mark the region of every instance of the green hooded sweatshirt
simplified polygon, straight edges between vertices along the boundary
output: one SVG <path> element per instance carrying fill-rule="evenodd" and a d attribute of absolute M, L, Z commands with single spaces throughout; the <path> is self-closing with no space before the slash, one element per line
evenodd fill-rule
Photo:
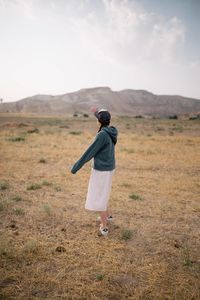
<path fill-rule="evenodd" d="M 92 143 L 81 157 L 73 166 L 71 170 L 72 173 L 74 174 L 87 162 L 93 158 L 93 163 L 92 167 L 97 170 L 102 171 L 111 171 L 115 169 L 115 145 L 117 142 L 117 138 L 118 132 L 116 128 L 111 126 L 106 126 L 108 127 L 103 127 L 101 130 L 96 136 L 93 143 Z"/>

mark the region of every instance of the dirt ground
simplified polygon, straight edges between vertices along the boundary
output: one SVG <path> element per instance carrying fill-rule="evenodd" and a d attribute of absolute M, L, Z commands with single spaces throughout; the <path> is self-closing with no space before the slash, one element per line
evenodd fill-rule
<path fill-rule="evenodd" d="M 119 138 L 116 147 L 116 172 L 114 177 L 110 203 L 114 218 L 113 222 L 109 227 L 109 234 L 106 238 L 98 235 L 97 214 L 85 211 L 84 206 L 91 166 L 89 162 L 75 175 L 70 174 L 70 168 L 92 141 L 97 131 L 96 121 L 91 117 L 69 117 L 63 118 L 0 114 L 0 257 L 0 299 L 55 299 L 69 300 L 73 299 L 110 300 L 136 299 L 145 300 L 195 300 L 200 299 L 200 155 L 200 120 L 176 120 L 142 119 L 119 117 L 113 118 L 112 125 L 119 129 Z"/>

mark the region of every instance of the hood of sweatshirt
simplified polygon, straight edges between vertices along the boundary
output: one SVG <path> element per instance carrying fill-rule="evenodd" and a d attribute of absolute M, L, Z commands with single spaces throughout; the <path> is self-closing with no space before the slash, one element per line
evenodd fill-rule
<path fill-rule="evenodd" d="M 102 130 L 108 133 L 112 140 L 115 145 L 117 142 L 117 138 L 118 132 L 116 128 L 112 126 L 106 126 L 108 127 L 103 127 Z"/>

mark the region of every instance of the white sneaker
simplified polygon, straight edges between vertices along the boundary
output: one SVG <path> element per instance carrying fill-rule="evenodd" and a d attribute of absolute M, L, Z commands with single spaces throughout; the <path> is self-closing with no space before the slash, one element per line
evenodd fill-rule
<path fill-rule="evenodd" d="M 99 229 L 101 233 L 103 236 L 107 236 L 108 234 L 108 228 L 104 227 L 101 225 Z"/>
<path fill-rule="evenodd" d="M 113 215 L 111 215 L 107 217 L 107 220 L 111 222 L 115 219 L 111 216 Z"/>

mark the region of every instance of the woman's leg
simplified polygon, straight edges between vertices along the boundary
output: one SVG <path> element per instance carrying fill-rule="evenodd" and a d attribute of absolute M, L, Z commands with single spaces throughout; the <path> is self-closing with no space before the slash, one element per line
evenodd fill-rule
<path fill-rule="evenodd" d="M 107 228 L 107 221 L 108 211 L 103 211 L 101 212 L 100 213 L 101 223 L 105 229 L 106 226 Z"/>

